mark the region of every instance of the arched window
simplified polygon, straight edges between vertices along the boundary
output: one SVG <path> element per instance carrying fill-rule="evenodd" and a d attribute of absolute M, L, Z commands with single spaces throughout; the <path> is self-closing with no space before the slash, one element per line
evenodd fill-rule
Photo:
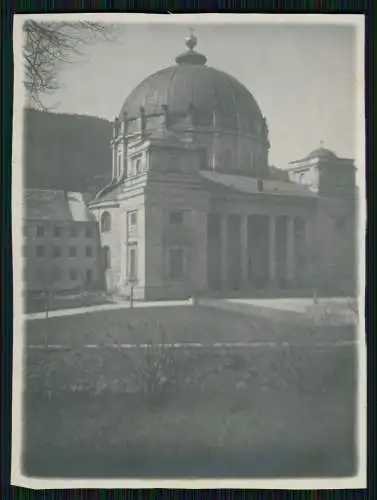
<path fill-rule="evenodd" d="M 104 246 L 102 249 L 103 263 L 104 269 L 109 269 L 111 266 L 111 254 L 110 249 L 108 246 Z"/>
<path fill-rule="evenodd" d="M 101 225 L 100 223 L 101 228 L 101 232 L 106 232 L 110 231 L 111 227 L 111 217 L 109 212 L 106 211 L 102 213 L 101 218 Z"/>

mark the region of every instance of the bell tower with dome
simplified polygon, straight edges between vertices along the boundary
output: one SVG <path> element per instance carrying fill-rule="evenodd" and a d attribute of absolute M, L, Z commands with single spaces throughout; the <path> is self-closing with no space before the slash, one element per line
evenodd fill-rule
<path fill-rule="evenodd" d="M 311 287 L 310 256 L 318 195 L 304 186 L 289 182 L 274 181 L 268 178 L 269 139 L 267 122 L 253 96 L 246 87 L 233 77 L 208 65 L 206 57 L 196 51 L 197 38 L 191 30 L 185 41 L 187 49 L 176 57 L 175 64 L 148 76 L 126 98 L 113 124 L 111 182 L 97 193 L 90 206 L 99 222 L 104 259 L 104 270 L 107 289 L 126 295 L 132 286 L 137 299 L 168 299 L 211 294 L 250 294 L 256 290 L 279 294 L 282 290 L 306 289 Z"/>

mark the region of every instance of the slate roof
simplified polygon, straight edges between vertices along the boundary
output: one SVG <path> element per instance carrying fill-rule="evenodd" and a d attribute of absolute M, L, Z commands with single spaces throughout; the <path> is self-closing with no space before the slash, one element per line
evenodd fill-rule
<path fill-rule="evenodd" d="M 212 171 L 200 171 L 200 175 L 207 181 L 217 184 L 219 187 L 227 189 L 232 189 L 238 192 L 249 194 L 276 195 L 290 196 L 307 197 L 312 198 L 316 196 L 315 194 L 303 186 L 294 183 L 272 180 L 263 180 L 263 190 L 261 193 L 258 189 L 258 179 L 239 175 L 226 174 Z"/>
<path fill-rule="evenodd" d="M 87 203 L 90 199 L 90 195 L 76 192 L 66 192 L 58 190 L 46 190 L 26 189 L 24 193 L 23 201 L 25 213 L 25 217 L 28 219 L 67 221 L 74 221 L 81 222 L 96 221 L 94 216 L 87 207 Z"/>
<path fill-rule="evenodd" d="M 261 193 L 258 188 L 258 179 L 240 175 L 228 174 L 205 170 L 201 170 L 199 174 L 204 186 L 209 189 L 213 188 L 218 189 L 233 190 L 239 193 L 251 194 L 272 195 L 315 198 L 316 194 L 311 191 L 304 186 L 293 183 L 274 180 L 263 180 L 263 190 Z M 103 201 L 117 201 L 119 193 L 123 191 L 123 185 L 109 186 L 103 190 L 103 193 L 99 192 L 94 201 L 102 202 Z"/>

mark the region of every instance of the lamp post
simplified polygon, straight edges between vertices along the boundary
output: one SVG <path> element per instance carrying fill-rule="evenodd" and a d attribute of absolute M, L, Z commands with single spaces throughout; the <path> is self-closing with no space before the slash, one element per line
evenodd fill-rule
<path fill-rule="evenodd" d="M 127 284 L 128 284 L 130 289 L 129 298 L 129 304 L 130 308 L 133 308 L 134 296 L 134 288 L 136 285 L 138 281 L 136 277 L 128 277 L 127 280 Z"/>

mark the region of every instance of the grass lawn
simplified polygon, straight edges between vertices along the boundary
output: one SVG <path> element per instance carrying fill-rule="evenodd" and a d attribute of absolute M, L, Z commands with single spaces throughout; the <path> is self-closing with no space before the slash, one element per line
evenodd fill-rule
<path fill-rule="evenodd" d="M 315 349 L 300 347 L 287 352 L 282 350 L 246 350 L 241 353 L 228 351 L 215 357 L 191 351 L 190 359 L 178 359 L 185 382 L 167 398 L 154 405 L 137 393 L 113 393 L 109 390 L 76 394 L 62 391 L 54 393 L 50 400 L 43 395 L 31 394 L 26 397 L 24 459 L 25 473 L 32 476 L 79 477 L 204 477 L 208 476 L 247 477 L 345 476 L 354 474 L 356 465 L 355 434 L 355 388 L 356 370 L 354 348 Z M 115 358 L 108 361 L 99 376 L 114 369 Z M 182 351 L 175 351 L 179 357 Z"/>
<path fill-rule="evenodd" d="M 351 327 L 325 328 L 282 325 L 267 319 L 207 308 L 169 307 L 110 311 L 27 322 L 26 335 L 28 344 L 43 343 L 47 332 L 50 343 L 69 345 L 67 350 L 26 350 L 26 387 L 24 419 L 24 473 L 33 476 L 68 477 L 264 477 L 346 476 L 356 473 L 355 408 L 357 369 L 356 346 L 338 346 L 332 341 L 353 339 L 355 333 Z M 159 328 L 163 329 L 166 342 L 267 341 L 287 342 L 291 345 L 279 344 L 275 347 L 178 349 L 170 350 L 177 371 L 176 386 L 157 403 L 136 390 L 145 356 L 142 350 L 118 350 L 105 347 L 85 350 L 84 344 L 116 342 L 123 343 L 160 339 Z M 324 341 L 331 345 L 317 345 Z"/>
<path fill-rule="evenodd" d="M 228 342 L 280 342 L 326 342 L 336 340 L 352 340 L 355 336 L 355 329 L 351 326 L 334 326 L 324 327 L 313 323 L 303 326 L 299 317 L 295 325 L 293 315 L 290 322 L 280 322 L 276 312 L 271 318 L 257 315 L 246 315 L 236 312 L 206 307 L 177 306 L 175 307 L 157 307 L 94 312 L 90 314 L 26 321 L 26 336 L 28 344 L 41 344 L 46 343 L 75 346 L 85 344 L 132 343 L 152 341 L 161 342 L 162 331 L 166 342 L 199 342 L 203 343 Z"/>

